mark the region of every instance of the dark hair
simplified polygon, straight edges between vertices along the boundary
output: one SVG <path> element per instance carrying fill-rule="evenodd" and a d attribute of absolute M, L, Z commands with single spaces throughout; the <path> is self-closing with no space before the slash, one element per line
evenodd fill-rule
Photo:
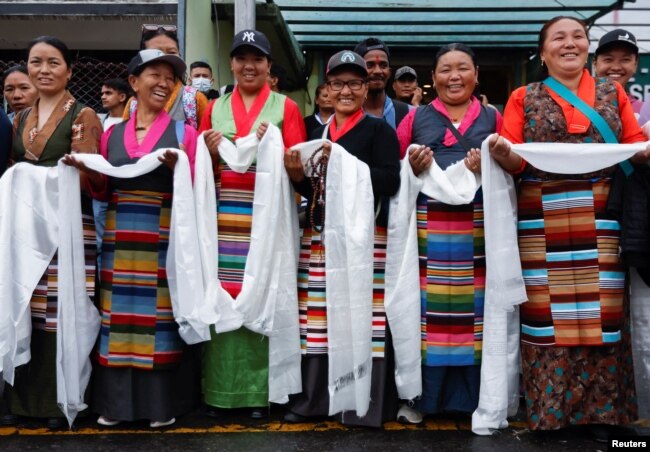
<path fill-rule="evenodd" d="M 106 86 L 119 92 L 125 94 L 127 98 L 131 96 L 131 90 L 128 84 L 124 79 L 120 78 L 112 78 L 103 81 L 101 86 Z"/>
<path fill-rule="evenodd" d="M 386 53 L 388 59 L 390 60 L 390 52 L 388 47 L 383 41 L 378 38 L 374 37 L 368 37 L 356 45 L 353 51 L 363 57 L 367 53 L 372 50 L 380 50 Z"/>
<path fill-rule="evenodd" d="M 61 53 L 66 64 L 69 70 L 72 66 L 72 60 L 70 52 L 67 46 L 64 42 L 57 38 L 52 36 L 41 36 L 36 38 L 30 42 L 27 48 L 27 56 L 29 59 L 29 54 L 34 46 L 38 44 L 43 43 L 51 46 L 57 49 Z"/>
<path fill-rule="evenodd" d="M 326 83 L 322 83 L 317 86 L 315 90 L 314 107 L 314 114 L 319 112 L 320 109 L 318 104 L 316 104 L 316 100 L 320 95 L 323 90 L 326 89 L 327 84 Z"/>
<path fill-rule="evenodd" d="M 4 86 L 4 82 L 9 75 L 13 73 L 18 72 L 22 73 L 28 76 L 29 75 L 27 69 L 24 65 L 15 65 L 11 67 L 7 69 L 6 69 L 2 75 L 2 83 Z"/>
<path fill-rule="evenodd" d="M 270 70 L 270 75 L 278 79 L 278 90 L 283 91 L 286 87 L 286 70 L 281 66 L 277 64 L 272 64 Z"/>
<path fill-rule="evenodd" d="M 444 55 L 450 52 L 455 51 L 463 52 L 469 56 L 475 69 L 478 67 L 476 62 L 476 58 L 474 53 L 471 48 L 464 44 L 460 43 L 450 43 L 440 48 L 436 54 L 434 58 L 433 67 L 433 71 L 435 72 L 440 58 Z"/>
<path fill-rule="evenodd" d="M 189 69 L 191 70 L 190 71 L 196 68 L 204 68 L 208 69 L 212 74 L 212 69 L 210 65 L 206 62 L 202 61 L 196 61 L 192 63 L 191 62 Z"/>
<path fill-rule="evenodd" d="M 173 40 L 178 47 L 179 43 L 177 33 L 173 31 L 165 30 L 162 26 L 155 30 L 147 30 L 143 31 L 141 40 L 140 45 L 140 50 L 146 49 L 146 43 L 150 40 L 158 36 L 162 35 L 167 37 Z"/>
<path fill-rule="evenodd" d="M 538 40 L 538 55 L 541 61 L 541 55 L 543 50 L 544 44 L 548 34 L 548 29 L 553 25 L 561 20 L 567 19 L 575 22 L 579 24 L 583 29 L 588 39 L 589 39 L 589 32 L 587 24 L 582 20 L 575 17 L 569 16 L 556 16 L 545 23 L 541 29 L 539 33 Z M 539 80 L 542 80 L 548 77 L 548 69 L 546 65 L 540 65 L 538 76 Z"/>

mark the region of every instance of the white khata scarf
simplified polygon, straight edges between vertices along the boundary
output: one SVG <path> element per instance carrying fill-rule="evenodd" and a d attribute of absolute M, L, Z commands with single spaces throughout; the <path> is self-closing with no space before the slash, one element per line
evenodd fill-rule
<path fill-rule="evenodd" d="M 444 172 L 434 161 L 428 170 L 416 177 L 408 160 L 409 150 L 415 145 L 411 145 L 401 163 L 400 186 L 399 192 L 391 198 L 389 213 L 386 273 L 385 309 L 391 331 L 395 353 L 395 376 L 398 392 L 401 399 L 411 400 L 422 393 L 421 372 L 421 341 L 420 324 L 421 320 L 419 267 L 416 218 L 416 201 L 420 192 L 436 200 L 453 205 L 467 204 L 472 202 L 480 185 L 480 178 L 466 168 L 462 160 L 450 166 Z"/>
<path fill-rule="evenodd" d="M 508 427 L 507 416 L 516 414 L 519 398 L 519 313 L 516 306 L 527 299 L 522 275 L 517 242 L 517 197 L 513 177 L 503 170 L 489 155 L 488 137 L 482 144 L 481 154 L 486 250 L 486 287 L 481 377 L 479 405 L 472 418 L 472 429 L 475 434 L 490 435 L 494 430 Z M 559 174 L 582 174 L 609 167 L 627 159 L 647 147 L 648 143 L 614 144 L 527 143 L 512 145 L 512 150 L 538 169 Z"/>
<path fill-rule="evenodd" d="M 6 382 L 13 385 L 15 368 L 30 361 L 31 322 L 30 299 L 40 279 L 58 248 L 58 300 L 56 349 L 57 403 L 71 426 L 78 412 L 86 408 L 83 398 L 91 373 L 90 355 L 100 328 L 99 315 L 86 293 L 85 262 L 81 213 L 79 175 L 61 162 L 56 168 L 37 167 L 27 163 L 18 163 L 8 170 L 0 181 L 0 313 L 0 369 Z"/>
<path fill-rule="evenodd" d="M 224 138 L 219 145 L 219 154 L 235 172 L 244 173 L 255 159 L 257 163 L 250 248 L 246 262 L 242 290 L 235 300 L 223 287 L 218 278 L 218 231 L 216 219 L 217 207 L 212 163 L 203 135 L 199 137 L 195 167 L 195 195 L 199 248 L 205 297 L 200 313 L 201 320 L 214 326 L 217 333 L 232 331 L 244 326 L 250 330 L 269 337 L 269 402 L 287 403 L 289 394 L 302 392 L 300 364 L 301 360 L 297 292 L 298 227 L 296 207 L 292 188 L 284 167 L 284 146 L 280 130 L 271 124 L 260 142 L 254 133 L 237 140 L 235 145 Z"/>
<path fill-rule="evenodd" d="M 305 172 L 308 177 L 312 174 L 307 160 L 326 142 L 331 143 L 332 148 L 328 163 L 325 193 L 325 221 L 322 235 L 325 249 L 327 323 L 328 327 L 328 386 L 330 398 L 329 415 L 354 410 L 360 418 L 367 413 L 369 407 L 372 366 L 372 307 L 374 239 L 374 199 L 368 166 L 337 144 L 321 139 L 300 144 L 293 148 L 300 151 Z"/>
<path fill-rule="evenodd" d="M 57 315 L 57 403 L 71 425 L 78 412 L 86 408 L 83 398 L 91 373 L 89 355 L 95 343 L 100 325 L 99 315 L 87 296 L 85 289 L 85 263 L 81 222 L 80 191 L 78 170 L 59 162 L 57 168 L 42 168 L 26 164 L 19 164 L 10 169 L 0 182 L 0 213 L 0 233 L 0 248 L 4 254 L 0 259 L 0 304 L 2 311 L 14 313 L 0 318 L 0 333 L 1 369 L 6 382 L 13 383 L 14 368 L 30 361 L 31 321 L 29 311 L 29 299 L 39 280 L 57 249 L 59 258 L 59 307 Z M 191 343 L 209 339 L 209 327 L 198 318 L 198 305 L 202 299 L 200 263 L 195 234 L 196 228 L 189 162 L 185 153 L 177 150 L 179 158 L 174 173 L 174 192 L 167 264 L 167 271 L 173 310 L 181 335 L 186 342 Z M 141 158 L 137 163 L 114 168 L 101 155 L 76 153 L 75 157 L 89 168 L 112 177 L 131 178 L 148 173 L 160 165 L 158 158 L 166 150 L 159 150 Z"/>

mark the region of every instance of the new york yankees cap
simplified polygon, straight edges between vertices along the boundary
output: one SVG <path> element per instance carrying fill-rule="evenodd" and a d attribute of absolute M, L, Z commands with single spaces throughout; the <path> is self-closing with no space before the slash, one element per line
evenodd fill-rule
<path fill-rule="evenodd" d="M 631 47 L 634 52 L 638 54 L 639 50 L 636 38 L 633 34 L 626 30 L 622 29 L 615 29 L 603 35 L 600 39 L 595 54 L 597 55 L 603 51 L 609 46 L 615 44 L 623 44 Z"/>
<path fill-rule="evenodd" d="M 241 47 L 248 46 L 256 48 L 269 58 L 271 55 L 271 47 L 268 39 L 263 32 L 255 30 L 249 29 L 247 30 L 242 30 L 234 36 L 233 43 L 231 48 L 230 55 L 232 57 L 235 51 Z"/>
<path fill-rule="evenodd" d="M 159 62 L 165 62 L 171 65 L 177 78 L 181 79 L 184 77 L 186 69 L 186 64 L 179 56 L 171 54 L 166 54 L 158 49 L 145 49 L 140 51 L 132 58 L 127 67 L 128 73 L 131 75 L 138 75 L 149 65 Z"/>
<path fill-rule="evenodd" d="M 359 73 L 365 77 L 368 73 L 365 60 L 359 54 L 349 50 L 344 50 L 335 54 L 329 59 L 326 70 L 326 75 L 330 75 L 334 71 L 338 72 L 343 69 L 349 69 Z"/>

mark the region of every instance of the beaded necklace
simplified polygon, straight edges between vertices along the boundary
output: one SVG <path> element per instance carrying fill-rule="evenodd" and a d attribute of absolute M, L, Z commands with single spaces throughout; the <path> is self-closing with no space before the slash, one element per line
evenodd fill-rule
<path fill-rule="evenodd" d="M 328 160 L 329 156 L 323 152 L 325 148 L 321 147 L 314 152 L 309 158 L 308 163 L 311 168 L 311 175 L 310 180 L 314 194 L 313 195 L 311 204 L 309 208 L 309 218 L 310 224 L 313 230 L 321 234 L 324 229 L 325 219 L 325 204 L 326 182 Z M 319 227 L 314 220 L 316 207 L 320 207 L 322 211 L 322 223 Z"/>

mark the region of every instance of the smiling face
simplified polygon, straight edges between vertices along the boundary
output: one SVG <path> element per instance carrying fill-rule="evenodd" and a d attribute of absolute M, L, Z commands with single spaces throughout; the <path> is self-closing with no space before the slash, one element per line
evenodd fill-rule
<path fill-rule="evenodd" d="M 624 45 L 619 46 L 610 46 L 596 56 L 594 60 L 594 67 L 596 75 L 600 77 L 608 77 L 618 82 L 624 87 L 630 79 L 636 72 L 638 64 L 638 56 L 631 47 Z"/>
<path fill-rule="evenodd" d="M 558 78 L 564 78 L 579 77 L 587 61 L 589 48 L 589 40 L 586 31 L 580 23 L 571 19 L 561 19 L 548 27 L 540 56 L 547 67 L 549 75 Z"/>
<path fill-rule="evenodd" d="M 327 79 L 328 85 L 327 90 L 329 98 L 333 104 L 335 112 L 342 117 L 348 117 L 354 113 L 362 107 L 368 92 L 368 85 L 360 74 L 354 71 L 344 70 L 338 73 L 328 75 Z M 330 83 L 335 81 L 344 82 L 359 81 L 363 82 L 361 88 L 357 90 L 352 90 L 347 82 L 340 91 L 336 91 L 331 88 Z"/>
<path fill-rule="evenodd" d="M 267 82 L 267 76 L 270 70 L 271 64 L 268 58 L 260 52 L 250 47 L 243 47 L 231 57 L 231 68 L 238 86 L 241 91 L 252 94 L 260 91 Z"/>
<path fill-rule="evenodd" d="M 471 97 L 476 87 L 478 80 L 478 69 L 475 67 L 471 57 L 467 53 L 456 50 L 452 50 L 439 57 L 437 64 L 433 72 L 433 80 L 437 94 L 441 101 L 447 105 L 453 106 L 466 104 Z"/>
<path fill-rule="evenodd" d="M 177 42 L 173 39 L 163 34 L 159 34 L 145 42 L 144 49 L 157 49 L 161 51 L 166 54 L 171 54 L 179 56 L 180 54 Z"/>
<path fill-rule="evenodd" d="M 28 70 L 30 79 L 40 94 L 51 95 L 55 95 L 65 90 L 71 74 L 71 70 L 66 63 L 62 53 L 55 47 L 42 42 L 33 46 L 29 52 L 28 61 Z"/>
<path fill-rule="evenodd" d="M 149 65 L 137 76 L 133 75 L 129 76 L 129 81 L 138 101 L 138 104 L 154 111 L 159 111 L 163 109 L 168 101 L 174 88 L 176 80 L 172 66 L 167 63 L 161 62 Z"/>
<path fill-rule="evenodd" d="M 38 96 L 38 92 L 27 75 L 19 71 L 14 71 L 5 78 L 3 93 L 11 110 L 15 112 L 19 112 L 28 107 L 32 106 Z"/>
<path fill-rule="evenodd" d="M 373 92 L 385 90 L 387 83 L 391 75 L 391 71 L 388 56 L 383 50 L 374 49 L 368 52 L 364 55 L 364 58 L 368 72 L 368 89 Z"/>

